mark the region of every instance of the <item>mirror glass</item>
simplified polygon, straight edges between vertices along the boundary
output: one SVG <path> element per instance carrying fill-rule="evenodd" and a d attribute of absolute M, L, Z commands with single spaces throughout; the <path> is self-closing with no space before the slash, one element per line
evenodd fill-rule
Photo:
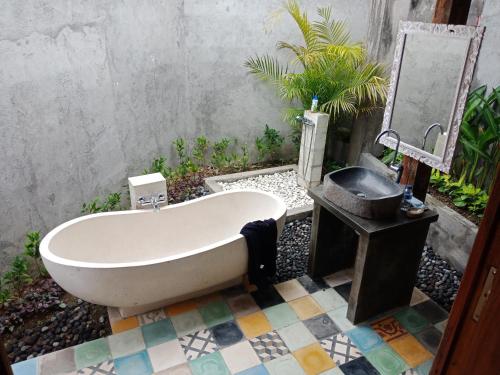
<path fill-rule="evenodd" d="M 442 170 L 448 172 L 465 103 L 483 30 L 477 27 L 401 22 L 398 37 L 395 58 L 391 75 L 391 84 L 382 130 L 391 129 L 397 131 L 401 138 L 400 152 Z M 395 149 L 396 139 L 393 134 L 382 138 L 382 143 Z"/>

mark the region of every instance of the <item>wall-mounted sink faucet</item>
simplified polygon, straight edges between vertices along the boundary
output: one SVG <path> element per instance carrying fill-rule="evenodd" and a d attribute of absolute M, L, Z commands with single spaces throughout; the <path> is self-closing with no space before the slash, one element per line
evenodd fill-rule
<path fill-rule="evenodd" d="M 166 197 L 164 194 L 160 193 L 156 193 L 149 196 L 142 196 L 138 198 L 137 202 L 140 206 L 144 207 L 145 206 L 151 206 L 154 210 L 155 212 L 159 212 L 160 204 L 166 201 Z"/>
<path fill-rule="evenodd" d="M 436 127 L 439 127 L 441 136 L 443 133 L 444 135 L 444 129 L 441 124 L 436 122 L 431 125 L 426 129 L 423 139 L 421 149 L 424 150 L 426 144 L 427 138 L 431 130 Z"/>
<path fill-rule="evenodd" d="M 397 140 L 396 147 L 393 159 L 388 165 L 389 168 L 397 173 L 396 182 L 396 183 L 400 183 L 401 178 L 403 170 L 403 166 L 399 163 L 396 162 L 398 156 L 398 152 L 400 144 L 401 139 L 399 133 L 391 128 L 380 133 L 376 138 L 374 143 L 377 144 L 383 135 L 390 133 L 394 134 Z"/>

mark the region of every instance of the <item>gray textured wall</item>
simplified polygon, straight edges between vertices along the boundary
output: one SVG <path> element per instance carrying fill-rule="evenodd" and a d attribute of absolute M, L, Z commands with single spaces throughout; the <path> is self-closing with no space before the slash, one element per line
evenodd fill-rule
<path fill-rule="evenodd" d="M 281 104 L 272 90 L 248 75 L 242 65 L 246 57 L 253 54 L 274 51 L 276 40 L 299 40 L 297 29 L 288 17 L 270 17 L 282 4 L 281 0 L 251 2 L 234 0 L 122 0 L 7 0 L 2 2 L 0 20 L 0 268 L 19 250 L 25 233 L 37 229 L 45 232 L 60 223 L 79 215 L 81 202 L 120 188 L 128 176 L 140 173 L 153 157 L 163 153 L 171 156 L 171 141 L 179 136 L 190 138 L 204 134 L 214 138 L 229 136 L 252 143 L 266 123 L 285 132 L 289 129 L 280 120 Z M 369 8 L 364 0 L 302 1 L 312 13 L 318 5 L 332 4 L 337 18 L 347 20 L 355 40 L 363 40 L 367 32 Z"/>

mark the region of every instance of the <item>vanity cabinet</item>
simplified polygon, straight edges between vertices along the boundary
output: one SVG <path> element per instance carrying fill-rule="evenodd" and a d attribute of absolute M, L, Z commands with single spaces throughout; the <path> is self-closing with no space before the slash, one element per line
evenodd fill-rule
<path fill-rule="evenodd" d="M 354 267 L 353 279 L 348 304 L 347 317 L 352 323 L 357 324 L 394 308 L 409 305 L 429 227 L 431 223 L 438 219 L 438 214 L 431 210 L 426 210 L 421 217 L 410 219 L 400 212 L 392 219 L 377 220 L 365 219 L 349 213 L 325 199 L 323 195 L 323 184 L 308 191 L 314 202 L 308 273 L 311 277 L 319 277 Z"/>

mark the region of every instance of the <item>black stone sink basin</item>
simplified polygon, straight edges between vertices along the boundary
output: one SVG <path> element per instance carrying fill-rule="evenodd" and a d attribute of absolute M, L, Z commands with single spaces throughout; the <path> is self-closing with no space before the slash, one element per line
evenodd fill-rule
<path fill-rule="evenodd" d="M 370 219 L 381 219 L 393 217 L 398 213 L 403 194 L 403 187 L 384 176 L 366 168 L 360 167 L 348 167 L 330 173 L 324 176 L 323 192 L 326 199 L 334 204 L 351 213 L 358 216 Z"/>

